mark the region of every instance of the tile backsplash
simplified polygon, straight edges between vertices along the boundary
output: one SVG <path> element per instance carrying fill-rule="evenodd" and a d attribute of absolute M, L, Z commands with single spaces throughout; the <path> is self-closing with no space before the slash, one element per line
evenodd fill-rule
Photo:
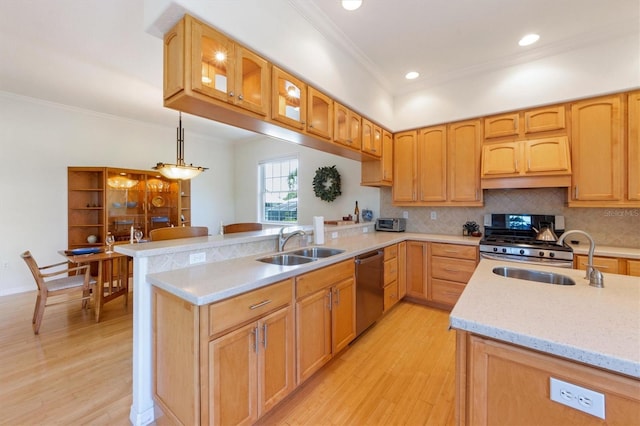
<path fill-rule="evenodd" d="M 484 190 L 484 207 L 400 207 L 392 205 L 391 188 L 382 188 L 381 193 L 381 217 L 402 217 L 404 211 L 408 212 L 407 231 L 440 234 L 461 234 L 463 224 L 467 221 L 475 221 L 482 226 L 484 213 L 519 213 L 565 215 L 565 229 L 581 229 L 591 234 L 597 245 L 640 248 L 640 208 L 570 208 L 566 206 L 567 189 L 563 188 L 511 189 L 500 189 Z M 436 220 L 431 219 L 431 212 L 435 212 Z M 587 239 L 570 237 L 573 239 L 585 241 Z"/>

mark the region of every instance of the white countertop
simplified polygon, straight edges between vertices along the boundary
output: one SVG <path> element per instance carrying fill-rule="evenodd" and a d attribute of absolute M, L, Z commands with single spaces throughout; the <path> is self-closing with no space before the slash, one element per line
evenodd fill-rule
<path fill-rule="evenodd" d="M 633 259 L 640 259 L 640 248 L 621 247 L 603 246 L 596 244 L 594 254 L 596 256 L 615 257 Z M 587 255 L 589 250 L 589 243 L 584 244 L 570 244 L 575 254 Z"/>
<path fill-rule="evenodd" d="M 406 240 L 430 241 L 471 245 L 478 245 L 480 238 L 431 234 L 379 232 L 374 232 L 350 237 L 329 240 L 321 246 L 342 249 L 346 251 L 340 254 L 301 265 L 291 266 L 272 265 L 255 260 L 267 256 L 269 253 L 216 262 L 206 263 L 169 271 L 149 274 L 146 279 L 154 285 L 196 305 L 204 305 L 256 289 L 260 287 L 359 255 L 368 251 Z M 142 255 L 141 251 L 160 253 L 171 248 L 170 243 L 158 242 L 156 247 L 148 249 L 133 244 L 129 249 L 133 255 Z M 215 237 L 208 237 L 215 240 L 207 242 L 207 236 L 191 240 L 202 240 L 194 244 L 204 246 L 209 243 L 216 243 Z M 295 250 L 290 248 L 284 252 Z"/>
<path fill-rule="evenodd" d="M 604 273 L 604 288 L 592 288 L 584 278 L 584 271 L 489 260 L 481 260 L 450 316 L 450 323 L 452 327 L 515 344 L 635 377 L 640 379 L 640 279 L 636 277 Z M 504 265 L 519 268 L 549 271 L 569 276 L 576 282 L 575 286 L 554 285 L 498 276 L 491 271 L 495 267 Z"/>

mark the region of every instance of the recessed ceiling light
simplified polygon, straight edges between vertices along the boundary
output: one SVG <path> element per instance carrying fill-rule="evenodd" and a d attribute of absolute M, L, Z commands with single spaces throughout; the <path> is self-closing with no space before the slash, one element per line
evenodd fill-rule
<path fill-rule="evenodd" d="M 348 11 L 352 11 L 358 9 L 362 4 L 363 0 L 342 0 L 342 7 Z"/>
<path fill-rule="evenodd" d="M 413 71 L 409 72 L 405 75 L 405 78 L 409 80 L 415 79 L 421 75 L 417 72 Z"/>
<path fill-rule="evenodd" d="M 540 37 L 538 34 L 528 34 L 523 37 L 520 40 L 518 44 L 521 46 L 527 46 L 532 44 L 538 41 Z"/>

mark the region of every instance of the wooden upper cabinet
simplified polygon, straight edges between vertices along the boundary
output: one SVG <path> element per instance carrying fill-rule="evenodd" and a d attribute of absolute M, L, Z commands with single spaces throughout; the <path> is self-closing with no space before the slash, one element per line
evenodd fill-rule
<path fill-rule="evenodd" d="M 559 105 L 540 108 L 532 110 L 524 111 L 524 134 L 563 129 L 566 127 L 565 122 L 565 105 Z"/>
<path fill-rule="evenodd" d="M 418 134 L 417 155 L 419 163 L 418 194 L 419 201 L 430 202 L 438 202 L 447 200 L 447 133 L 445 125 L 442 125 L 419 130 Z"/>
<path fill-rule="evenodd" d="M 385 130 L 382 130 L 382 155 L 380 159 L 368 160 L 362 161 L 361 166 L 361 185 L 378 187 L 383 186 L 391 186 L 393 179 L 393 135 L 389 132 Z"/>
<path fill-rule="evenodd" d="M 242 47 L 236 45 L 235 51 L 236 53 L 236 71 L 235 80 L 236 84 L 235 91 L 230 94 L 235 104 L 259 114 L 266 116 L 268 112 L 269 104 L 269 80 L 270 68 L 267 61 L 254 53 Z"/>
<path fill-rule="evenodd" d="M 279 122 L 300 130 L 305 128 L 307 116 L 307 87 L 305 83 L 273 65 L 272 72 L 272 105 L 271 118 Z"/>
<path fill-rule="evenodd" d="M 565 119 L 565 107 L 563 104 L 545 107 L 487 117 L 484 120 L 484 139 L 500 138 L 521 139 L 529 136 L 533 133 L 561 130 L 566 128 Z"/>
<path fill-rule="evenodd" d="M 571 106 L 572 158 L 573 175 L 572 180 L 572 186 L 569 196 L 569 204 L 575 206 L 580 205 L 572 202 L 580 202 L 585 201 L 587 205 L 595 205 L 590 202 L 618 202 L 623 200 L 623 176 L 625 171 L 623 137 L 622 95 L 617 95 L 576 102 Z"/>
<path fill-rule="evenodd" d="M 181 20 L 170 30 L 164 35 L 163 70 L 164 77 L 163 80 L 163 98 L 167 99 L 185 89 L 185 66 L 183 59 L 185 55 L 185 19 Z"/>
<path fill-rule="evenodd" d="M 234 71 L 236 58 L 234 51 L 234 44 L 230 39 L 196 20 L 191 21 L 191 80 L 192 90 L 205 95 L 225 101 L 229 99 L 230 93 L 234 91 L 235 75 Z"/>
<path fill-rule="evenodd" d="M 627 164 L 628 176 L 628 199 L 636 202 L 640 202 L 640 92 L 634 92 L 628 96 L 628 121 L 629 125 L 628 134 L 628 160 Z"/>
<path fill-rule="evenodd" d="M 329 97 L 310 86 L 308 86 L 308 93 L 307 100 L 308 104 L 307 109 L 307 124 L 306 128 L 307 132 L 326 139 L 331 139 L 333 134 L 333 122 L 334 118 L 333 114 L 333 100 Z"/>
<path fill-rule="evenodd" d="M 395 134 L 393 146 L 393 186 L 392 191 L 393 203 L 403 203 L 416 201 L 417 157 L 417 131 L 408 131 Z"/>
<path fill-rule="evenodd" d="M 484 135 L 485 139 L 508 136 L 516 136 L 519 132 L 519 113 L 512 113 L 484 118 Z"/>
<path fill-rule="evenodd" d="M 516 177 L 522 175 L 530 176 L 543 175 L 567 175 L 571 173 L 568 137 L 553 137 L 541 139 L 499 143 L 486 143 L 482 149 L 482 178 L 501 177 Z"/>
<path fill-rule="evenodd" d="M 449 124 L 447 129 L 448 147 L 447 157 L 448 161 L 448 201 L 470 205 L 482 205 L 482 191 L 480 187 L 480 162 L 482 137 L 481 126 L 481 121 L 477 119 Z"/>
<path fill-rule="evenodd" d="M 382 142 L 382 129 L 374 124 L 370 121 L 364 118 L 363 117 L 361 123 L 362 129 L 362 151 L 378 157 L 380 157 L 382 152 L 381 146 Z"/>

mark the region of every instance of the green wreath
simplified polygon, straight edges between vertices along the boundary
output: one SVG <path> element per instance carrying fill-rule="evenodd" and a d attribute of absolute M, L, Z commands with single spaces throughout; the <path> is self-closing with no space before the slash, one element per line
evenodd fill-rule
<path fill-rule="evenodd" d="M 330 167 L 322 167 L 317 169 L 313 182 L 313 186 L 315 195 L 324 201 L 331 202 L 335 200 L 341 193 L 341 182 L 339 173 L 335 165 Z"/>

